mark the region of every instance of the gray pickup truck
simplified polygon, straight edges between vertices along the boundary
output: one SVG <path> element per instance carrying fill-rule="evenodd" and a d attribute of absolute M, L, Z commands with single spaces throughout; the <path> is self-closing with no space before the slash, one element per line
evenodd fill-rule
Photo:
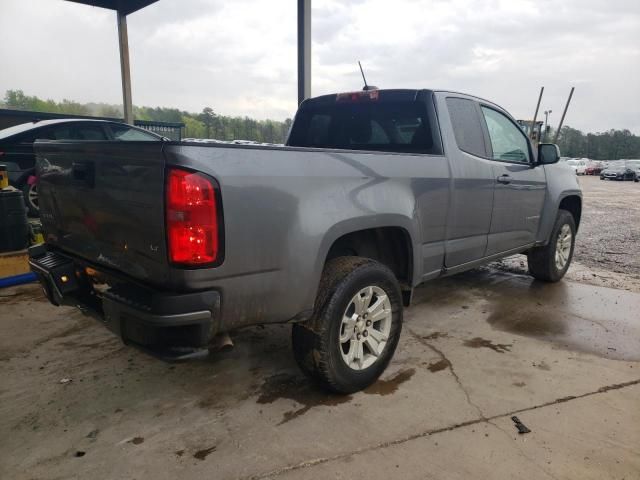
<path fill-rule="evenodd" d="M 573 170 L 559 163 L 558 147 L 543 143 L 535 149 L 513 118 L 503 108 L 477 97 L 446 91 L 389 89 L 328 95 L 306 100 L 297 113 L 285 147 L 174 142 L 36 141 L 41 216 L 47 242 L 30 250 L 30 263 L 51 303 L 74 305 L 96 316 L 126 342 L 168 358 L 187 358 L 205 352 L 216 336 L 248 325 L 291 322 L 294 357 L 304 372 L 327 389 L 344 393 L 356 391 L 374 382 L 389 363 L 399 340 L 404 306 L 410 305 L 413 288 L 425 281 L 467 270 L 492 260 L 518 253 L 527 254 L 530 273 L 540 281 L 560 281 L 570 264 L 581 213 L 582 195 Z"/>

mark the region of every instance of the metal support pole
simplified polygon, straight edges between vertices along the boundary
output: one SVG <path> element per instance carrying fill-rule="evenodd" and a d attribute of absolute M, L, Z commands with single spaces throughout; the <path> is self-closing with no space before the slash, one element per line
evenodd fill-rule
<path fill-rule="evenodd" d="M 298 104 L 311 96 L 311 0 L 298 0 L 297 22 L 298 54 Z"/>
<path fill-rule="evenodd" d="M 541 136 L 543 144 L 546 139 L 548 124 L 548 120 L 549 116 L 552 112 L 552 110 L 548 110 L 543 112 L 545 116 L 544 130 Z"/>
<path fill-rule="evenodd" d="M 123 98 L 123 105 L 124 119 L 125 123 L 134 124 L 132 99 L 129 54 L 128 42 L 127 23 L 126 16 L 119 11 L 117 13 L 118 35 L 120 56 Z"/>
<path fill-rule="evenodd" d="M 531 123 L 529 134 L 531 140 L 535 140 L 534 137 L 534 132 L 535 130 L 537 117 L 540 105 L 544 90 L 544 86 L 542 86 L 540 92 L 539 97 L 535 111 L 533 119 Z M 537 141 L 540 142 L 540 138 L 538 138 Z"/>
<path fill-rule="evenodd" d="M 560 122 L 557 131 L 556 131 L 553 143 L 557 143 L 560 133 L 565 117 L 566 114 L 575 89 L 575 87 L 572 87 L 566 104 L 562 114 Z"/>

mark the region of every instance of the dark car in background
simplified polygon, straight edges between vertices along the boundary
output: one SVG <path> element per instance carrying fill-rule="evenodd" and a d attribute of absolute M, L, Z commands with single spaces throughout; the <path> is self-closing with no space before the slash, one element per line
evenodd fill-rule
<path fill-rule="evenodd" d="M 33 144 L 36 139 L 65 140 L 79 140 L 98 141 L 102 140 L 131 141 L 162 141 L 164 137 L 148 131 L 123 123 L 98 120 L 76 119 L 55 119 L 21 124 L 0 130 L 0 164 L 7 165 L 9 184 L 23 191 L 25 201 L 30 215 L 37 216 L 39 211 L 37 187 L 37 179 L 35 173 L 35 159 Z"/>
<path fill-rule="evenodd" d="M 639 180 L 637 173 L 633 170 L 625 166 L 614 166 L 604 169 L 600 174 L 600 179 L 603 180 L 607 179 L 620 181 L 631 180 L 638 182 Z"/>

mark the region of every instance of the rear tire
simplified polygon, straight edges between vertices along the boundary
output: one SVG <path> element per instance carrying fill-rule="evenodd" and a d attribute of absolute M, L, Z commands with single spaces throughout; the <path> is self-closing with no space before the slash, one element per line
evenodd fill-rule
<path fill-rule="evenodd" d="M 575 221 L 571 213 L 565 210 L 559 209 L 556 220 L 553 228 L 549 243 L 545 246 L 533 248 L 527 253 L 529 273 L 536 279 L 547 282 L 556 282 L 562 279 L 569 267 L 571 262 L 574 250 L 576 229 Z"/>
<path fill-rule="evenodd" d="M 361 390 L 374 383 L 386 368 L 394 353 L 400 336 L 402 324 L 402 297 L 398 281 L 390 269 L 374 260 L 358 257 L 339 257 L 327 262 L 323 272 L 312 318 L 306 322 L 292 325 L 292 338 L 294 357 L 302 371 L 323 388 L 333 392 L 348 394 Z"/>
<path fill-rule="evenodd" d="M 38 198 L 37 183 L 25 183 L 21 189 L 23 193 L 24 201 L 28 211 L 28 215 L 34 217 L 39 216 L 39 209 Z"/>

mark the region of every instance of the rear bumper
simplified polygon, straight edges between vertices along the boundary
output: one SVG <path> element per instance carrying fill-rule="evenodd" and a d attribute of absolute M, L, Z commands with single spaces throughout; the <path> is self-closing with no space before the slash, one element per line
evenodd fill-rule
<path fill-rule="evenodd" d="M 73 305 L 96 318 L 125 342 L 137 346 L 165 359 L 181 359 L 197 355 L 204 350 L 217 331 L 220 306 L 220 294 L 216 291 L 203 291 L 187 293 L 164 292 L 129 281 L 114 277 L 105 272 L 93 270 L 93 266 L 55 251 L 48 251 L 44 245 L 29 248 L 30 268 L 37 276 L 49 301 L 55 305 Z M 87 274 L 87 267 L 92 271 L 92 275 Z"/>

